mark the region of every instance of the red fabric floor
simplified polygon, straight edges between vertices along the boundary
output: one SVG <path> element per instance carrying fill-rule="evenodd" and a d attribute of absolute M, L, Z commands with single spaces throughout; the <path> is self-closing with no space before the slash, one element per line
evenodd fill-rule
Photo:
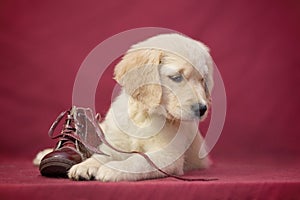
<path fill-rule="evenodd" d="M 288 157 L 282 158 L 276 161 L 271 158 L 266 158 L 245 159 L 247 158 L 229 159 L 223 160 L 219 158 L 217 163 L 210 169 L 203 171 L 196 171 L 185 174 L 186 177 L 215 177 L 219 179 L 218 181 L 205 182 L 194 181 L 194 182 L 176 180 L 171 178 L 133 182 L 103 183 L 95 181 L 82 181 L 76 182 L 66 179 L 47 178 L 40 175 L 38 169 L 32 166 L 31 160 L 21 160 L 2 161 L 0 167 L 0 193 L 1 199 L 103 199 L 171 199 L 183 199 L 187 200 L 192 199 L 258 199 L 266 200 L 281 199 L 300 199 L 300 163 L 299 159 Z"/>
<path fill-rule="evenodd" d="M 300 133 L 300 95 L 299 91 L 300 79 L 300 3 L 296 0 L 187 0 L 134 0 L 122 1 L 104 0 L 76 1 L 62 0 L 58 1 L 48 0 L 39 1 L 1 0 L 0 5 L 0 125 L 1 132 L 0 147 L 0 199 L 173 199 L 269 199 L 300 200 Z M 63 179 L 51 179 L 40 176 L 38 169 L 32 166 L 31 161 L 37 152 L 46 147 L 52 146 L 56 143 L 48 138 L 47 132 L 51 124 L 60 112 L 69 108 L 72 103 L 72 91 L 76 74 L 81 64 L 91 50 L 107 38 L 126 30 L 139 27 L 160 27 L 173 29 L 203 42 L 208 45 L 224 81 L 227 98 L 227 110 L 225 124 L 221 135 L 211 154 L 215 163 L 211 169 L 189 173 L 188 176 L 215 177 L 220 180 L 211 182 L 183 182 L 171 178 L 128 183 L 75 182 Z M 96 102 L 96 110 L 104 115 L 111 102 L 111 91 L 116 83 L 112 80 L 112 66 L 102 76 L 97 89 Z M 205 131 L 209 122 L 205 121 L 199 128 Z M 117 49 L 109 48 L 106 52 L 112 52 Z"/>

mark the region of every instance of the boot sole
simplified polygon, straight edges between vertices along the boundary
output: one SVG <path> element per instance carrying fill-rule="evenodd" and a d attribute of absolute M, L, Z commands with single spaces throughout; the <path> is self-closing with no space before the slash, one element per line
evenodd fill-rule
<path fill-rule="evenodd" d="M 66 159 L 51 157 L 53 158 L 49 158 L 42 160 L 39 167 L 41 175 L 49 177 L 60 177 L 67 178 L 68 171 L 73 165 L 77 164 L 76 162 Z"/>

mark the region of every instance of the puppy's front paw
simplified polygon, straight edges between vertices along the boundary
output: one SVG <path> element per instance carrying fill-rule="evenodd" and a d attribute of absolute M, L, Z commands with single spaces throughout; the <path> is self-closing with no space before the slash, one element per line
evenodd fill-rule
<path fill-rule="evenodd" d="M 68 177 L 71 179 L 76 180 L 93 180 L 95 177 L 99 168 L 102 165 L 98 161 L 92 158 L 89 158 L 83 162 L 72 166 L 68 173 Z"/>
<path fill-rule="evenodd" d="M 102 165 L 98 170 L 96 175 L 95 178 L 97 180 L 105 182 L 112 182 L 123 181 L 130 180 L 129 174 L 125 172 L 121 171 L 117 169 L 115 169 L 109 165 Z M 112 163 L 111 161 L 110 163 Z"/>

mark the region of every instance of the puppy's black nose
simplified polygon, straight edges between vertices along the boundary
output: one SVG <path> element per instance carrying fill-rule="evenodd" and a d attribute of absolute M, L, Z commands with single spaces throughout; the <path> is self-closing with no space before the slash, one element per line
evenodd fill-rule
<path fill-rule="evenodd" d="M 199 103 L 197 104 L 195 104 L 191 106 L 192 111 L 194 112 L 195 116 L 200 117 L 204 115 L 207 110 L 207 106 Z"/>

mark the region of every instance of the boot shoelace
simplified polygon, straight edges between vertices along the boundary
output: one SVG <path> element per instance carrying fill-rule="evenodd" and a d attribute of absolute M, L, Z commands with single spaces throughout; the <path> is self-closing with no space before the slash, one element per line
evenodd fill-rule
<path fill-rule="evenodd" d="M 76 134 L 73 134 L 77 131 L 73 124 L 74 123 L 74 119 L 72 115 L 71 115 L 69 111 L 65 111 L 61 113 L 53 123 L 49 130 L 48 134 L 51 139 L 64 138 L 68 137 L 73 139 L 81 143 L 91 152 L 103 155 L 109 156 L 101 151 L 97 148 L 84 141 Z M 125 151 L 118 149 L 113 146 L 107 141 L 103 132 L 99 124 L 95 123 L 99 129 L 101 133 L 99 136 L 102 142 L 115 151 L 120 153 L 131 154 L 138 154 L 145 158 L 146 161 L 154 168 L 168 177 L 170 177 L 181 180 L 186 181 L 210 181 L 219 180 L 216 178 L 187 178 L 171 174 L 168 173 L 159 168 L 150 158 L 146 153 L 137 151 Z M 67 113 L 67 115 L 66 122 L 61 133 L 55 136 L 53 135 L 55 129 L 61 120 Z M 97 113 L 96 118 L 96 120 L 99 121 L 99 116 Z"/>
<path fill-rule="evenodd" d="M 70 138 L 80 142 L 81 143 L 90 151 L 94 153 L 102 154 L 103 155 L 107 155 L 96 148 L 85 141 L 83 141 L 77 134 L 73 134 L 76 132 L 76 128 L 74 126 L 74 119 L 72 115 L 71 116 L 69 111 L 65 111 L 61 113 L 60 114 L 57 118 L 53 123 L 50 128 L 48 132 L 48 134 L 51 139 L 55 139 L 60 138 L 67 140 L 70 139 Z M 57 126 L 65 115 L 66 117 L 66 122 L 63 127 L 63 129 L 60 134 L 54 136 L 54 131 Z"/>

